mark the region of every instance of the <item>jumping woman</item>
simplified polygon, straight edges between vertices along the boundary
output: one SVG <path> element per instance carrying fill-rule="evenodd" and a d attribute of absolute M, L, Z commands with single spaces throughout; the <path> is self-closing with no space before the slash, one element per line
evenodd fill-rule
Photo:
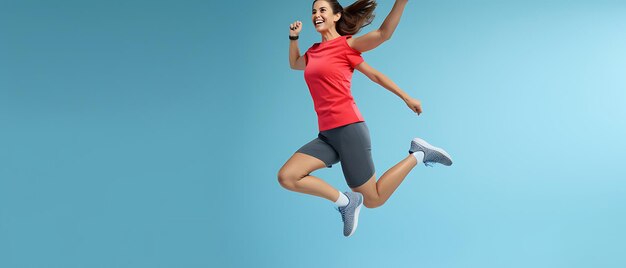
<path fill-rule="evenodd" d="M 297 150 L 278 172 L 278 182 L 285 188 L 289 190 L 321 197 L 335 203 L 344 223 L 344 236 L 351 236 L 357 228 L 359 212 L 362 205 L 371 208 L 379 207 L 385 203 L 412 169 L 420 163 L 427 165 L 438 163 L 449 166 L 452 162 L 450 156 L 442 149 L 433 146 L 418 138 L 412 139 L 409 151 L 409 155 L 387 171 L 377 181 L 371 153 L 371 142 L 368 128 L 354 101 L 351 91 L 351 81 L 354 69 L 358 70 L 370 79 L 393 93 L 402 99 L 410 109 L 418 115 L 422 112 L 420 101 L 411 97 L 386 76 L 373 68 L 362 59 L 361 53 L 374 49 L 391 37 L 397 26 L 408 0 L 396 0 L 392 9 L 380 28 L 358 37 L 352 38 L 360 29 L 370 24 L 373 19 L 376 5 L 375 0 L 359 0 L 344 9 L 336 0 L 314 0 L 311 21 L 321 36 L 321 42 L 313 44 L 304 55 L 300 55 L 297 38 L 303 27 L 301 20 L 290 24 L 290 35 L 289 60 L 291 69 L 304 70 L 304 76 L 314 103 L 314 107 L 318 117 L 319 133 L 317 137 Z M 330 167 L 340 161 L 345 179 L 352 191 L 342 193 L 318 177 L 310 175 L 313 171 L 326 167 Z"/>

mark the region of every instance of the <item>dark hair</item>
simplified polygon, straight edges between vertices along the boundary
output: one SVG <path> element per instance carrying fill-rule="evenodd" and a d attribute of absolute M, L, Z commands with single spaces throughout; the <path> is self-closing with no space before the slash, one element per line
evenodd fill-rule
<path fill-rule="evenodd" d="M 336 30 L 341 35 L 353 35 L 359 32 L 361 28 L 371 24 L 375 16 L 373 12 L 377 5 L 375 0 L 358 0 L 352 4 L 345 8 L 343 8 L 337 0 L 314 0 L 313 4 L 318 1 L 325 1 L 329 3 L 333 12 L 333 14 L 342 13 L 342 14 L 339 20 L 336 24 Z"/>

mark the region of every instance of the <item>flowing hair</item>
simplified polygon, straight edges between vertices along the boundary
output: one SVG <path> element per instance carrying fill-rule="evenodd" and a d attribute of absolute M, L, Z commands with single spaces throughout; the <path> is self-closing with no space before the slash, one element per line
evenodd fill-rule
<path fill-rule="evenodd" d="M 345 8 L 343 8 L 337 0 L 314 0 L 313 4 L 317 1 L 325 1 L 329 3 L 333 12 L 333 14 L 342 13 L 342 14 L 339 20 L 336 24 L 336 30 L 341 35 L 353 35 L 359 32 L 361 28 L 371 24 L 375 16 L 374 11 L 377 5 L 375 0 L 358 0 L 352 4 Z"/>

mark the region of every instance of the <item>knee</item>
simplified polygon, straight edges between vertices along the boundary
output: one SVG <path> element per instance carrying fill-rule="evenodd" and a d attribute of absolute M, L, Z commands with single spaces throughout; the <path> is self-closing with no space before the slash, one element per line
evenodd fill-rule
<path fill-rule="evenodd" d="M 281 169 L 278 173 L 277 177 L 278 179 L 279 184 L 284 188 L 290 190 L 294 190 L 296 186 L 296 183 L 298 179 L 296 175 L 293 173 L 283 169 Z"/>
<path fill-rule="evenodd" d="M 377 208 L 381 206 L 385 203 L 386 200 L 383 200 L 378 199 L 374 200 L 364 200 L 363 205 L 364 203 L 364 206 L 371 209 L 373 208 Z"/>

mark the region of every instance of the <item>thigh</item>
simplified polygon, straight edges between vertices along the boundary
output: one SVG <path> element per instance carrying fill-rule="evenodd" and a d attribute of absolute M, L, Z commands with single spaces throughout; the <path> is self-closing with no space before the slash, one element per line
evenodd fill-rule
<path fill-rule="evenodd" d="M 339 155 L 344 176 L 350 188 L 356 188 L 364 184 L 374 176 L 375 170 L 371 152 L 371 142 L 368 128 L 364 122 L 347 125 L 341 132 L 337 132 L 331 143 Z"/>
<path fill-rule="evenodd" d="M 284 164 L 279 173 L 291 177 L 301 178 L 316 170 L 326 167 L 330 167 L 339 161 L 338 153 L 328 144 L 318 137 L 310 142 L 306 144 L 296 151 L 288 161 Z"/>
<path fill-rule="evenodd" d="M 297 153 L 299 153 L 311 156 L 320 160 L 329 168 L 334 164 L 339 163 L 339 156 L 336 150 L 328 143 L 323 139 L 325 137 L 319 137 L 314 139 L 297 150 Z"/>
<path fill-rule="evenodd" d="M 280 176 L 284 178 L 290 178 L 296 180 L 298 180 L 308 175 L 314 171 L 323 168 L 327 165 L 321 160 L 312 156 L 303 153 L 295 152 L 286 162 L 281 168 L 279 172 Z"/>

